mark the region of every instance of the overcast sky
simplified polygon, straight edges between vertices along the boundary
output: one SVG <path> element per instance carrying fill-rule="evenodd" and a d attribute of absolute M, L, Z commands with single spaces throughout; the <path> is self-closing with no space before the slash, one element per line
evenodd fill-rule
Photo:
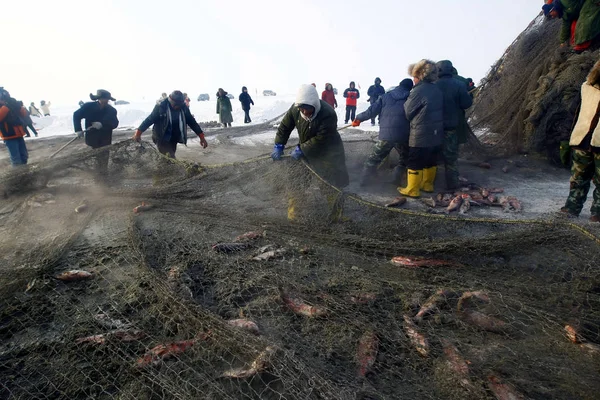
<path fill-rule="evenodd" d="M 14 97 L 27 101 L 51 100 L 56 104 L 88 100 L 88 93 L 99 88 L 110 90 L 115 97 L 128 100 L 155 99 L 163 92 L 181 89 L 194 98 L 200 93 L 214 94 L 219 87 L 237 95 L 244 84 L 253 90 L 271 89 L 280 93 L 293 92 L 302 83 L 316 83 L 319 90 L 329 81 L 342 90 L 354 79 L 365 91 L 378 75 L 384 87 L 393 86 L 406 77 L 407 65 L 423 58 L 452 60 L 461 75 L 479 81 L 507 47 L 540 11 L 542 0 L 522 0 L 510 3 L 487 0 L 321 0 L 288 1 L 284 0 L 172 1 L 162 0 L 6 0 L 2 6 L 4 39 L 0 67 L 0 82 Z"/>

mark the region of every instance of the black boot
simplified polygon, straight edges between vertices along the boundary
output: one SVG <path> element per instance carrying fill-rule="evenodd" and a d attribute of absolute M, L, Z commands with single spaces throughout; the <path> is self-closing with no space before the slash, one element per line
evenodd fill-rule
<path fill-rule="evenodd" d="M 405 166 L 402 166 L 398 165 L 393 169 L 392 174 L 391 183 L 392 183 L 398 186 L 402 187 L 406 186 L 407 180 L 407 170 Z"/>
<path fill-rule="evenodd" d="M 360 183 L 360 186 L 363 187 L 368 185 L 376 175 L 377 169 L 377 167 L 364 167 Z"/>

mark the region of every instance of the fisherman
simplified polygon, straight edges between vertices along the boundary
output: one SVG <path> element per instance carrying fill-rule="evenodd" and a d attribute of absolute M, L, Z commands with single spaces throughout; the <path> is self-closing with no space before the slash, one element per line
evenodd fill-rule
<path fill-rule="evenodd" d="M 378 76 L 375 80 L 374 85 L 370 86 L 367 93 L 369 97 L 367 101 L 372 105 L 379 99 L 379 97 L 384 95 L 385 94 L 385 90 L 381 85 L 381 80 Z M 375 124 L 375 118 L 371 118 L 371 125 L 374 126 Z"/>
<path fill-rule="evenodd" d="M 337 188 L 345 188 L 350 181 L 346 167 L 344 147 L 340 136 L 337 130 L 337 114 L 325 101 L 320 100 L 315 87 L 311 85 L 302 85 L 298 91 L 295 102 L 286 113 L 279 125 L 275 140 L 274 148 L 271 156 L 273 160 L 280 160 L 283 155 L 285 146 L 289 139 L 291 133 L 296 127 L 299 138 L 299 143 L 290 154 L 294 160 L 306 159 L 309 165 L 324 179 Z M 328 196 L 327 200 L 331 208 L 331 221 L 340 221 L 342 208 L 337 207 L 338 199 L 333 196 Z M 288 203 L 288 219 L 292 221 L 296 220 L 296 209 L 297 199 L 292 196 Z"/>
<path fill-rule="evenodd" d="M 96 95 L 90 93 L 91 102 L 84 103 L 73 115 L 73 123 L 75 132 L 81 137 L 85 136 L 85 144 L 94 149 L 112 145 L 112 131 L 118 127 L 117 109 L 108 104 L 109 100 L 115 101 L 110 92 L 102 89 L 98 89 Z M 108 168 L 109 158 L 110 154 L 108 150 L 100 153 L 96 156 L 97 170 L 100 179 L 104 179 Z M 85 135 L 81 123 L 81 119 L 85 119 Z"/>
<path fill-rule="evenodd" d="M 49 107 L 51 106 L 51 102 L 47 102 L 44 100 L 43 99 L 40 103 L 41 107 L 40 107 L 42 111 L 44 116 L 50 116 L 50 111 Z"/>
<path fill-rule="evenodd" d="M 252 123 L 249 113 L 251 107 L 249 106 L 254 106 L 254 103 L 251 97 L 248 92 L 247 86 L 243 86 L 242 88 L 242 92 L 239 96 L 239 101 L 241 102 L 242 108 L 245 114 L 244 119 L 244 123 Z"/>
<path fill-rule="evenodd" d="M 356 113 L 357 101 L 360 97 L 360 94 L 359 90 L 355 88 L 355 82 L 351 81 L 348 88 L 343 92 L 343 97 L 346 98 L 346 105 L 345 124 L 348 124 L 349 121 L 354 121 Z"/>
<path fill-rule="evenodd" d="M 34 102 L 31 102 L 29 108 L 29 112 L 31 116 L 39 117 L 43 116 L 42 115 L 39 109 L 36 107 Z"/>
<path fill-rule="evenodd" d="M 34 126 L 32 119 L 29 112 L 26 108 L 25 111 L 26 115 L 23 118 L 23 127 L 25 128 L 26 136 L 24 137 L 30 137 L 29 130 L 33 132 L 35 137 L 38 137 L 38 133 Z M 22 107 L 22 102 L 19 102 L 21 105 Z"/>
<path fill-rule="evenodd" d="M 168 96 L 167 95 L 164 91 L 161 95 L 161 96 L 156 102 L 157 105 L 162 103 L 163 101 L 167 99 Z"/>
<path fill-rule="evenodd" d="M 572 162 L 569 195 L 565 204 L 560 211 L 572 217 L 579 216 L 587 197 L 590 187 L 590 180 L 594 183 L 595 187 L 591 209 L 591 222 L 600 222 L 600 127 L 598 123 L 600 107 L 600 62 L 598 60 L 591 70 L 581 88 L 581 105 L 577 121 L 570 138 L 570 145 L 572 149 Z"/>
<path fill-rule="evenodd" d="M 140 143 L 142 134 L 146 130 L 153 124 L 152 140 L 157 146 L 160 153 L 166 155 L 171 158 L 176 158 L 175 155 L 178 143 L 187 145 L 187 125 L 199 136 L 201 146 L 205 148 L 209 145 L 205 139 L 203 131 L 195 119 L 191 114 L 189 109 L 185 104 L 185 99 L 181 91 L 175 89 L 168 98 L 155 106 L 152 112 L 142 123 L 136 131 L 133 139 Z"/>
<path fill-rule="evenodd" d="M 389 154 L 394 147 L 399 154 L 399 162 L 394 171 L 394 183 L 400 184 L 403 176 L 406 177 L 406 163 L 408 156 L 409 149 L 408 145 L 410 130 L 410 124 L 406 117 L 404 109 L 404 105 L 413 87 L 413 81 L 410 79 L 404 79 L 398 86 L 381 97 L 364 112 L 359 114 L 353 122 L 352 126 L 356 127 L 360 126 L 360 123 L 380 115 L 380 127 L 378 140 L 374 145 L 372 153 L 365 162 L 361 182 L 361 186 L 366 185 L 375 176 L 379 166 Z"/>
<path fill-rule="evenodd" d="M 420 197 L 421 187 L 425 191 L 432 192 L 436 173 L 437 157 L 443 140 L 444 130 L 444 96 L 440 89 L 433 83 L 437 78 L 437 68 L 434 62 L 425 59 L 409 66 L 409 75 L 413 77 L 415 85 L 404 105 L 406 116 L 410 123 L 409 152 L 407 162 L 407 187 L 397 189 L 402 195 L 416 198 Z"/>
<path fill-rule="evenodd" d="M 325 101 L 328 104 L 333 108 L 337 108 L 337 101 L 335 97 L 335 93 L 334 93 L 332 84 L 331 83 L 326 83 L 325 88 L 325 89 L 322 93 L 321 100 Z"/>
<path fill-rule="evenodd" d="M 444 60 L 437 63 L 438 75 L 439 79 L 434 83 L 442 92 L 444 96 L 444 141 L 442 153 L 444 160 L 446 186 L 449 191 L 458 188 L 459 184 L 458 158 L 459 154 L 459 135 L 456 128 L 466 129 L 466 127 L 461 126 L 465 119 L 464 111 L 472 106 L 472 99 L 467 90 L 467 86 L 453 77 L 453 70 L 455 70 L 450 60 Z M 433 187 L 428 185 L 430 178 L 424 179 L 422 190 L 433 193 Z M 437 166 L 431 169 L 424 171 L 424 175 L 431 174 L 435 177 Z"/>
<path fill-rule="evenodd" d="M 26 111 L 22 104 L 10 96 L 10 93 L 0 86 L 0 137 L 4 142 L 8 150 L 12 166 L 14 167 L 27 164 L 28 158 L 28 153 L 24 138 L 26 132 L 23 123 L 23 119 L 26 115 Z"/>
<path fill-rule="evenodd" d="M 596 39 L 600 33 L 600 4 L 595 0 L 551 0 L 546 2 L 542 8 L 545 15 L 549 18 L 561 18 L 563 21 L 560 33 L 560 40 L 561 46 L 573 45 L 575 52 L 582 52 L 589 49 L 594 39 Z"/>
<path fill-rule="evenodd" d="M 228 93 L 221 88 L 219 88 L 217 94 L 217 104 L 216 113 L 219 114 L 219 121 L 223 126 L 224 128 L 231 127 L 233 120 L 232 111 L 232 107 L 231 102 L 228 96 Z"/>

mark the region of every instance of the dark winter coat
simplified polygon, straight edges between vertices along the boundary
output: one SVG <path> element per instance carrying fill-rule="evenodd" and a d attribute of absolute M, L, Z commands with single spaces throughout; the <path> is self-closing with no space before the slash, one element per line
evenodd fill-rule
<path fill-rule="evenodd" d="M 216 111 L 219 116 L 219 122 L 224 124 L 225 123 L 229 123 L 233 122 L 232 111 L 232 107 L 230 99 L 227 96 L 227 92 L 222 96 L 217 96 L 217 107 Z"/>
<path fill-rule="evenodd" d="M 241 102 L 242 106 L 242 110 L 246 111 L 250 110 L 250 105 L 251 103 L 254 107 L 254 103 L 250 95 L 246 92 L 242 92 L 239 97 L 239 101 Z"/>
<path fill-rule="evenodd" d="M 380 115 L 379 123 L 380 127 L 379 132 L 379 140 L 383 140 L 408 144 L 410 129 L 410 124 L 405 115 L 404 105 L 411 92 L 399 86 L 393 90 L 380 97 L 378 101 L 373 104 L 364 112 L 360 114 L 355 118 L 362 122 L 366 121 Z"/>
<path fill-rule="evenodd" d="M 341 188 L 347 186 L 349 182 L 349 176 L 346 168 L 344 146 L 337 129 L 337 115 L 334 109 L 320 99 L 320 110 L 311 122 L 307 121 L 300 115 L 299 108 L 293 105 L 282 119 L 276 135 L 275 144 L 287 144 L 291 132 L 296 128 L 298 132 L 300 147 L 310 165 L 325 179 L 334 185 Z"/>
<path fill-rule="evenodd" d="M 93 122 L 98 122 L 102 123 L 102 128 L 98 130 L 92 129 L 85 134 L 85 144 L 94 148 L 103 147 L 112 143 L 112 131 L 118 127 L 119 121 L 117 117 L 117 110 L 113 107 L 107 104 L 103 109 L 97 101 L 84 103 L 73 115 L 73 123 L 75 132 L 82 131 L 81 119 L 85 119 L 85 129 L 90 128 Z"/>
<path fill-rule="evenodd" d="M 172 130 L 172 126 L 167 113 L 167 108 L 171 106 L 168 99 L 165 99 L 155 106 L 152 112 L 141 124 L 138 129 L 143 132 L 153 125 L 152 139 L 156 143 L 162 142 L 167 132 L 171 137 Z M 202 134 L 203 132 L 201 128 L 190 111 L 188 107 L 184 105 L 180 110 L 183 114 L 186 128 L 188 126 L 198 135 Z M 179 143 L 186 144 L 187 142 L 187 130 L 185 127 L 179 138 Z"/>
<path fill-rule="evenodd" d="M 444 136 L 444 96 L 440 89 L 432 83 L 425 81 L 421 81 L 414 87 L 405 103 L 404 107 L 407 119 L 410 121 L 410 128 L 409 147 L 435 147 L 442 144 Z"/>
<path fill-rule="evenodd" d="M 360 97 L 360 93 L 358 89 L 349 87 L 344 91 L 343 96 L 346 100 L 346 106 L 354 106 L 354 108 L 357 104 L 357 101 Z"/>
<path fill-rule="evenodd" d="M 596 1 L 588 0 L 555 0 L 555 2 L 560 2 L 563 22 L 560 33 L 560 43 L 568 42 L 571 36 L 571 26 L 573 21 L 577 21 L 574 38 L 574 44 L 578 45 L 593 39 L 600 34 L 600 6 Z"/>
<path fill-rule="evenodd" d="M 371 85 L 369 88 L 367 93 L 369 97 L 369 101 L 372 105 L 373 104 L 379 99 L 379 97 L 384 95 L 385 94 L 385 90 L 380 84 L 378 85 Z"/>
<path fill-rule="evenodd" d="M 472 104 L 472 99 L 467 90 L 466 84 L 462 83 L 453 77 L 452 70 L 452 63 L 443 61 L 438 64 L 438 79 L 434 84 L 442 91 L 444 98 L 444 130 L 454 130 L 459 126 L 461 117 L 464 120 L 464 110 L 468 109 Z"/>

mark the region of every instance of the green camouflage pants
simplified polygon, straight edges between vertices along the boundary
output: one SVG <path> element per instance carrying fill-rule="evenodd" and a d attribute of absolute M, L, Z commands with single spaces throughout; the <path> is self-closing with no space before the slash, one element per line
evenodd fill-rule
<path fill-rule="evenodd" d="M 454 189 L 458 188 L 459 184 L 458 158 L 459 154 L 459 139 L 456 130 L 445 130 L 445 136 L 442 150 L 443 154 L 445 171 L 446 185 L 448 189 Z"/>
<path fill-rule="evenodd" d="M 579 215 L 587 198 L 590 187 L 591 180 L 596 187 L 593 193 L 593 202 L 591 208 L 591 215 L 600 216 L 600 153 L 595 153 L 585 150 L 573 149 L 569 196 L 564 207 L 572 214 Z"/>
<path fill-rule="evenodd" d="M 399 157 L 399 166 L 405 167 L 408 156 L 408 151 L 409 149 L 408 144 L 383 140 L 378 140 L 375 144 L 371 153 L 365 163 L 365 168 L 375 168 L 379 166 L 385 159 L 389 154 L 394 147 L 398 153 Z"/>

